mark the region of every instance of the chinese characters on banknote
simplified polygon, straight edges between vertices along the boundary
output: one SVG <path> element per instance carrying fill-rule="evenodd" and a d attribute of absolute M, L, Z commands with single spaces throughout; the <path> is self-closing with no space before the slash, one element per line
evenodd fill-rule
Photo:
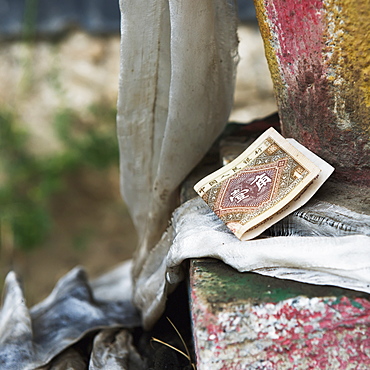
<path fill-rule="evenodd" d="M 244 240 L 252 239 L 259 235 L 270 226 L 300 207 L 306 203 L 333 172 L 334 168 L 294 140 L 284 138 L 274 129 L 270 128 L 233 161 L 201 180 L 195 185 L 194 189 L 217 215 L 231 230 L 239 239 Z"/>

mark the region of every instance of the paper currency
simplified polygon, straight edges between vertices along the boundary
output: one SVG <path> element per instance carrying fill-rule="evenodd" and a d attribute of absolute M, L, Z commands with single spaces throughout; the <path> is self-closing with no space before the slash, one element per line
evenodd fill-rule
<path fill-rule="evenodd" d="M 270 128 L 248 147 L 244 152 L 231 162 L 203 179 L 194 186 L 195 190 L 209 206 L 240 240 L 248 240 L 256 237 L 269 227 L 300 207 L 308 201 L 333 172 L 333 167 L 293 139 L 285 139 L 274 129 Z"/>

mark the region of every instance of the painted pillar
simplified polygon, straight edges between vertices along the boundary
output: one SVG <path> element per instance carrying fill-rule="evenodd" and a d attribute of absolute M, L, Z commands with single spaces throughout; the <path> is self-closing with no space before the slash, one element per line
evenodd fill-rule
<path fill-rule="evenodd" d="M 370 5 L 368 0 L 255 0 L 258 19 L 276 95 L 283 134 L 287 137 L 292 137 L 326 160 L 336 168 L 334 176 L 338 179 L 362 185 L 370 186 Z"/>

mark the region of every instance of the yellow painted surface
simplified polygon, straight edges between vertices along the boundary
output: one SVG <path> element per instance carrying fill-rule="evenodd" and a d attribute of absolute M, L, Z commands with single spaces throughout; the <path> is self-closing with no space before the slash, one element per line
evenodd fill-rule
<path fill-rule="evenodd" d="M 322 28 L 322 59 L 317 61 L 323 68 L 323 72 L 328 83 L 328 98 L 333 100 L 330 108 L 335 118 L 335 122 L 340 130 L 355 130 L 365 135 L 365 141 L 370 133 L 370 0 L 323 0 L 322 8 L 316 10 L 322 14 L 322 23 L 316 26 Z M 287 102 L 289 85 L 287 86 L 279 59 L 276 54 L 279 47 L 271 22 L 274 17 L 279 18 L 280 8 L 276 10 L 276 14 L 267 14 L 266 8 L 268 5 L 270 12 L 275 13 L 275 6 L 282 7 L 282 2 L 271 0 L 255 0 L 256 12 L 265 46 L 265 51 L 270 71 L 274 84 L 275 93 L 278 98 L 278 105 L 284 104 L 283 99 Z M 286 2 L 284 6 L 287 10 L 290 2 Z M 293 9 L 295 3 L 292 1 L 290 5 Z"/>
<path fill-rule="evenodd" d="M 265 51 L 274 85 L 282 127 L 283 134 L 294 138 L 336 167 L 334 176 L 342 180 L 370 186 L 370 0 L 254 0 L 260 27 L 265 46 Z"/>
<path fill-rule="evenodd" d="M 280 70 L 276 55 L 276 51 L 273 47 L 273 36 L 267 15 L 264 3 L 264 0 L 254 0 L 255 8 L 260 30 L 263 40 L 265 49 L 265 53 L 267 60 L 272 79 L 274 84 L 275 95 L 278 97 L 282 94 L 284 90 L 282 80 L 282 73 Z"/>
<path fill-rule="evenodd" d="M 368 134 L 370 131 L 370 126 L 369 122 L 370 118 L 370 2 L 367 0 L 324 0 L 326 18 L 328 25 L 326 36 L 327 40 L 327 54 L 331 56 L 328 61 L 333 74 L 328 81 L 332 81 L 336 97 L 336 107 L 341 118 L 350 122 L 352 127 L 359 124 Z"/>

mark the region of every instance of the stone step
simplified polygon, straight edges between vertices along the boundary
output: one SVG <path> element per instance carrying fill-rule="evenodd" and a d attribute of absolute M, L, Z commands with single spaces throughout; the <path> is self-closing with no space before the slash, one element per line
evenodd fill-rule
<path fill-rule="evenodd" d="M 337 287 L 312 285 L 268 277 L 253 273 L 240 273 L 220 261 L 212 259 L 192 259 L 190 263 L 190 302 L 197 367 L 198 370 L 259 369 L 270 370 L 293 369 L 370 369 L 370 295 Z"/>

